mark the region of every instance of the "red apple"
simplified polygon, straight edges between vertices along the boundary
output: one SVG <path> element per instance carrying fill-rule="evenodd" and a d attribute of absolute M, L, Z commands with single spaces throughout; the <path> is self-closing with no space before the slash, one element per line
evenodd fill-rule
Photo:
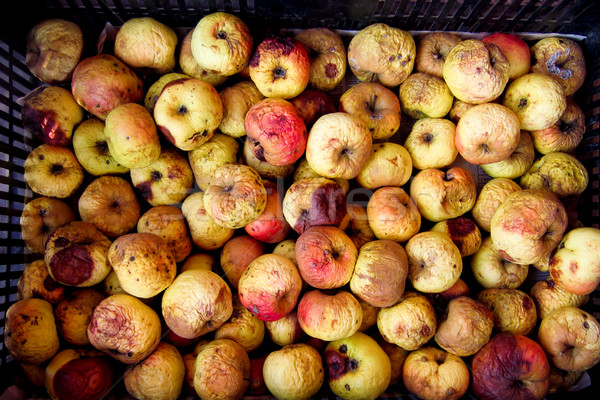
<path fill-rule="evenodd" d="M 283 196 L 279 190 L 280 186 L 270 181 L 262 181 L 267 193 L 267 201 L 265 209 L 259 217 L 245 227 L 246 232 L 254 238 L 262 242 L 269 243 L 277 243 L 285 239 L 290 231 L 291 227 L 285 218 L 283 214 L 282 200 Z"/>
<path fill-rule="evenodd" d="M 297 268 L 292 261 L 283 256 L 272 254 L 265 254 L 252 261 L 240 278 L 238 285 L 238 294 L 242 305 L 263 321 L 272 321 L 280 319 L 292 311 L 296 305 L 302 286 L 302 280 Z"/>
<path fill-rule="evenodd" d="M 263 244 L 254 238 L 247 235 L 240 235 L 229 240 L 225 243 L 221 252 L 220 259 L 221 267 L 228 281 L 232 287 L 237 288 L 239 280 L 244 271 L 252 261 L 265 253 L 265 249 Z"/>
<path fill-rule="evenodd" d="M 472 371 L 473 391 L 476 396 L 482 400 L 493 399 L 543 399 L 549 391 L 550 383 L 550 365 L 542 347 L 533 340 L 525 336 L 506 333 L 500 333 L 492 338 L 474 357 L 472 361 Z"/>
<path fill-rule="evenodd" d="M 482 39 L 483 42 L 492 43 L 499 47 L 501 52 L 507 59 L 509 63 L 509 79 L 512 80 L 529 72 L 531 59 L 529 47 L 525 41 L 519 37 L 513 34 L 503 33 L 495 33 Z"/>

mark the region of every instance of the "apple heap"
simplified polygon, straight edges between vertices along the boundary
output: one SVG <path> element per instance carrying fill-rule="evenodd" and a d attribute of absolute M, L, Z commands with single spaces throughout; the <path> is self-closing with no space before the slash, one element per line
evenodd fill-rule
<path fill-rule="evenodd" d="M 5 345 L 31 383 L 44 387 L 53 398 L 100 399 L 122 373 L 126 392 L 134 398 L 176 399 L 183 395 L 235 399 L 269 392 L 277 398 L 308 399 L 327 388 L 341 399 L 375 399 L 386 391 L 407 391 L 423 399 L 457 399 L 469 391 L 479 398 L 542 398 L 552 390 L 564 389 L 600 361 L 600 323 L 583 308 L 600 284 L 600 230 L 573 221 L 570 207 L 589 185 L 588 171 L 573 153 L 585 133 L 585 116 L 573 98 L 585 76 L 585 61 L 578 43 L 562 38 L 544 38 L 531 45 L 513 34 L 497 33 L 478 40 L 439 31 L 419 37 L 381 22 L 367 26 L 347 41 L 328 28 L 306 29 L 292 36 L 253 37 L 250 28 L 238 16 L 221 12 L 205 15 L 183 38 L 154 18 L 132 18 L 119 29 L 113 53 L 84 58 L 76 24 L 51 19 L 34 27 L 29 35 L 27 62 L 33 75 L 51 86 L 39 87 L 23 100 L 22 123 L 39 143 L 25 160 L 25 182 L 37 197 L 25 205 L 21 218 L 22 237 L 28 250 L 41 258 L 28 265 L 19 281 L 18 301 L 6 312 Z M 549 275 L 530 289 L 525 288 L 531 265 Z M 360 81 L 336 98 L 334 90 L 350 74 Z M 492 179 L 479 189 L 471 171 L 479 167 Z"/>

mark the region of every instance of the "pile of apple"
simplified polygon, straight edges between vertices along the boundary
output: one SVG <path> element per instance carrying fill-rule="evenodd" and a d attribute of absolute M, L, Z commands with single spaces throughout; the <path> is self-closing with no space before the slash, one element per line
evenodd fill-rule
<path fill-rule="evenodd" d="M 378 22 L 359 31 L 346 45 L 337 32 L 324 28 L 306 29 L 292 36 L 266 37 L 256 44 L 246 24 L 236 16 L 221 12 L 207 15 L 180 41 L 174 30 L 151 18 L 131 18 L 119 29 L 112 52 L 83 58 L 83 38 L 78 25 L 62 20 L 46 20 L 33 27 L 28 36 L 27 66 L 44 84 L 23 99 L 22 122 L 41 142 L 26 159 L 24 180 L 37 196 L 23 207 L 22 236 L 28 250 L 42 257 L 26 266 L 18 285 L 18 300 L 6 313 L 5 344 L 31 383 L 44 387 L 53 399 L 100 399 L 122 378 L 127 393 L 137 399 L 174 399 L 187 394 L 206 399 L 235 399 L 268 392 L 280 399 L 308 399 L 326 388 L 342 399 L 375 399 L 387 390 L 406 390 L 424 399 L 457 399 L 469 391 L 481 399 L 542 399 L 550 392 L 567 389 L 600 360 L 600 323 L 582 308 L 600 281 L 600 231 L 570 218 L 564 204 L 572 204 L 588 185 L 588 172 L 572 154 L 585 133 L 585 117 L 573 97 L 585 78 L 585 60 L 577 42 L 550 36 L 531 45 L 511 34 L 495 34 L 478 41 L 439 31 L 415 40 L 408 32 Z M 328 92 L 339 86 L 347 71 L 360 81 L 334 101 Z M 547 278 L 526 289 L 523 285 L 532 268 L 548 272 Z M 480 166 L 492 179 L 479 190 L 469 170 Z M 411 131 L 403 144 L 397 143 L 402 121 Z"/>

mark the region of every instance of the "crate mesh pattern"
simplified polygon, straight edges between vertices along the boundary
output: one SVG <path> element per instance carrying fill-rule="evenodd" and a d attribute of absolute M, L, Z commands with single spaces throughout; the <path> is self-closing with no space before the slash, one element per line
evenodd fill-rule
<path fill-rule="evenodd" d="M 4 335 L 5 314 L 9 305 L 16 301 L 17 282 L 25 266 L 38 257 L 27 252 L 21 239 L 19 219 L 24 204 L 34 196 L 24 182 L 24 161 L 34 145 L 31 135 L 22 128 L 19 99 L 40 84 L 25 67 L 25 34 L 36 22 L 53 17 L 69 19 L 79 24 L 88 40 L 95 40 L 107 21 L 116 27 L 132 17 L 151 16 L 172 27 L 193 27 L 203 15 L 217 11 L 229 12 L 240 16 L 257 35 L 288 29 L 300 29 L 323 26 L 333 29 L 358 30 L 376 22 L 383 22 L 410 31 L 499 32 L 577 34 L 586 37 L 581 43 L 588 65 L 587 79 L 575 99 L 585 112 L 587 132 L 576 153 L 590 174 L 590 184 L 577 203 L 578 217 L 587 226 L 600 227 L 600 77 L 598 32 L 599 7 L 598 1 L 552 0 L 424 0 L 372 0 L 354 1 L 312 0 L 301 1 L 217 0 L 43 0 L 26 1 L 19 0 L 3 6 L 8 7 L 1 17 L 0 27 L 0 336 Z M 10 376 L 16 368 L 10 368 L 11 360 L 2 340 L 0 344 L 0 368 L 4 376 Z M 594 295 L 586 309 L 600 318 L 600 296 Z M 3 379 L 0 393 L 11 383 Z"/>

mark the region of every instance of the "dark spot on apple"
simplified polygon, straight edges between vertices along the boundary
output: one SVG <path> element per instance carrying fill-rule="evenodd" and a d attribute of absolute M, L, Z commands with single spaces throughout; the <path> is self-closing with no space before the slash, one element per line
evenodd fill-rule
<path fill-rule="evenodd" d="M 351 155 L 352 153 L 352 151 L 346 148 L 344 148 L 343 150 L 342 148 L 341 155 L 344 156 Z"/>
<path fill-rule="evenodd" d="M 358 360 L 354 359 L 350 359 L 349 364 L 348 362 L 348 367 L 350 371 L 353 371 L 357 369 L 359 364 Z"/>
<path fill-rule="evenodd" d="M 151 183 L 148 181 L 136 185 L 136 187 L 140 192 L 142 196 L 145 200 L 149 200 L 153 198 L 153 195 L 151 187 Z"/>
<path fill-rule="evenodd" d="M 60 248 L 66 247 L 70 242 L 67 238 L 63 237 L 58 237 L 54 242 L 55 247 Z"/>
<path fill-rule="evenodd" d="M 226 34 L 228 33 L 222 30 L 219 30 L 216 35 L 218 39 L 226 39 L 228 35 Z"/>
<path fill-rule="evenodd" d="M 60 175 L 63 171 L 64 169 L 62 165 L 58 164 L 52 164 L 51 168 L 51 172 L 55 175 Z"/>
<path fill-rule="evenodd" d="M 446 360 L 446 353 L 441 353 L 439 357 L 436 359 L 436 363 L 439 365 L 442 365 Z"/>
<path fill-rule="evenodd" d="M 294 225 L 294 230 L 300 234 L 310 227 L 317 225 L 332 225 L 339 226 L 346 213 L 346 205 L 345 196 L 342 188 L 336 182 L 331 182 L 320 186 L 312 193 L 310 204 L 310 209 L 303 211 Z"/>
<path fill-rule="evenodd" d="M 329 350 L 324 353 L 325 362 L 327 366 L 328 375 L 330 380 L 336 380 L 345 375 L 348 369 L 349 360 L 347 356 L 337 353 L 339 352 Z"/>
<path fill-rule="evenodd" d="M 328 63 L 325 67 L 325 74 L 328 78 L 332 79 L 336 77 L 338 73 L 338 70 L 336 65 L 332 63 Z"/>
<path fill-rule="evenodd" d="M 545 282 L 547 286 L 547 287 L 552 288 L 556 287 L 555 286 L 555 283 L 553 279 L 547 279 Z"/>
<path fill-rule="evenodd" d="M 590 326 L 588 322 L 586 321 L 584 321 L 582 325 L 585 330 L 589 329 Z"/>
<path fill-rule="evenodd" d="M 525 310 L 531 310 L 534 306 L 534 304 L 530 297 L 526 296 L 524 298 L 523 296 L 522 304 Z"/>
<path fill-rule="evenodd" d="M 185 105 L 181 105 L 178 109 L 178 111 L 177 109 L 178 114 L 183 115 L 187 113 L 188 111 L 187 107 Z"/>
<path fill-rule="evenodd" d="M 287 70 L 286 69 L 279 66 L 273 70 L 274 81 L 276 79 L 285 79 L 287 74 Z"/>
<path fill-rule="evenodd" d="M 271 52 L 280 53 L 284 56 L 289 55 L 296 47 L 303 46 L 293 38 L 277 36 L 277 37 L 266 39 L 259 47 L 264 44 L 265 50 Z"/>
<path fill-rule="evenodd" d="M 490 152 L 488 147 L 485 143 L 481 145 L 482 150 L 484 154 L 489 154 L 489 152 Z"/>
<path fill-rule="evenodd" d="M 212 328 L 213 326 L 212 320 L 211 322 L 210 320 L 206 322 L 206 326 L 209 328 Z"/>
<path fill-rule="evenodd" d="M 517 106 L 520 110 L 521 109 L 527 106 L 528 102 L 527 99 L 523 98 L 521 98 Z"/>
<path fill-rule="evenodd" d="M 109 392 L 114 382 L 114 371 L 113 367 L 108 360 L 103 357 L 93 356 L 88 356 L 71 360 L 58 369 L 53 379 L 53 386 L 56 398 L 84 399 L 101 398 Z"/>
<path fill-rule="evenodd" d="M 258 306 L 254 304 L 254 305 L 251 306 L 251 310 L 250 310 L 253 314 L 257 315 L 259 314 L 259 310 Z"/>
<path fill-rule="evenodd" d="M 151 175 L 151 180 L 152 182 L 156 182 L 160 180 L 162 177 L 162 173 L 159 171 L 153 170 L 155 171 L 152 171 L 150 175 Z"/>
<path fill-rule="evenodd" d="M 560 119 L 558 124 L 559 128 L 559 129 L 562 133 L 567 134 L 571 133 L 575 128 L 577 124 L 576 125 L 576 121 L 568 122 L 562 119 Z"/>
<path fill-rule="evenodd" d="M 43 285 L 44 289 L 51 292 L 61 287 L 61 285 L 54 279 L 49 275 L 44 279 Z"/>
<path fill-rule="evenodd" d="M 28 101 L 23 106 L 21 114 L 22 123 L 25 129 L 33 133 L 39 139 L 48 144 L 61 146 L 68 145 L 70 141 L 63 129 L 61 129 L 57 113 L 51 110 L 37 109 L 33 108 Z"/>
<path fill-rule="evenodd" d="M 260 61 L 260 55 L 259 51 L 255 51 L 250 61 L 249 66 L 253 68 L 255 68 L 259 65 Z"/>
<path fill-rule="evenodd" d="M 99 154 L 104 155 L 108 154 L 109 150 L 108 149 L 108 145 L 106 141 L 107 140 L 100 140 L 95 142 L 95 146 Z"/>
<path fill-rule="evenodd" d="M 346 385 L 344 386 L 346 391 L 350 391 L 350 386 L 348 384 L 344 384 Z"/>
<path fill-rule="evenodd" d="M 76 244 L 75 245 L 59 250 L 51 259 L 49 267 L 53 275 L 58 282 L 69 285 L 77 285 L 89 279 L 95 269 L 95 264 L 89 253 L 88 249 L 84 245 Z"/>
<path fill-rule="evenodd" d="M 420 330 L 420 334 L 423 336 L 429 336 L 431 333 L 431 328 L 427 325 L 423 325 Z"/>
<path fill-rule="evenodd" d="M 347 351 L 347 346 L 344 344 L 343 344 L 339 347 L 339 351 L 342 353 L 346 353 Z"/>
<path fill-rule="evenodd" d="M 462 238 L 475 231 L 476 230 L 476 226 L 474 222 L 468 218 L 464 217 L 460 217 L 456 218 L 447 220 L 446 224 L 447 226 L 449 235 L 456 245 L 460 249 L 462 245 Z"/>
<path fill-rule="evenodd" d="M 576 260 L 572 260 L 569 267 L 570 272 L 574 274 L 577 272 L 578 268 L 578 264 Z"/>
<path fill-rule="evenodd" d="M 389 61 L 392 62 L 395 60 L 395 57 L 392 55 L 389 56 Z"/>
<path fill-rule="evenodd" d="M 45 158 L 46 157 L 42 154 L 41 153 L 38 157 L 38 160 L 43 161 Z"/>
<path fill-rule="evenodd" d="M 442 179 L 447 182 L 449 182 L 453 180 L 454 178 L 453 174 L 451 172 L 447 172 L 443 175 Z"/>
<path fill-rule="evenodd" d="M 135 256 L 130 256 L 129 260 L 131 261 L 135 261 Z"/>
<path fill-rule="evenodd" d="M 433 142 L 432 141 L 434 137 L 431 133 L 424 133 L 422 137 L 424 142 L 427 143 Z"/>

